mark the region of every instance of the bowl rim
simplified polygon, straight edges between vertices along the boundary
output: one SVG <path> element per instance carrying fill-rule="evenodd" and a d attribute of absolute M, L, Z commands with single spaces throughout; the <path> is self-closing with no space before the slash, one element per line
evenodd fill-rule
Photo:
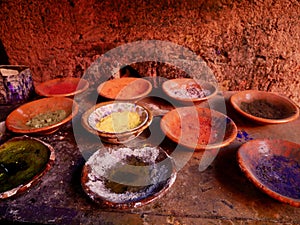
<path fill-rule="evenodd" d="M 295 207 L 300 207 L 300 199 L 297 199 L 286 196 L 279 193 L 262 184 L 260 181 L 257 177 L 253 175 L 252 170 L 249 169 L 247 163 L 245 163 L 244 156 L 242 155 L 242 151 L 246 155 L 248 151 L 244 150 L 249 146 L 252 146 L 254 142 L 276 142 L 279 144 L 285 142 L 283 143 L 288 143 L 300 147 L 300 144 L 286 140 L 282 139 L 259 139 L 251 140 L 249 141 L 244 143 L 238 148 L 237 155 L 237 160 L 240 168 L 245 175 L 258 189 L 267 194 L 271 197 L 281 202 L 289 204 Z M 251 147 L 252 151 L 253 147 Z"/>
<path fill-rule="evenodd" d="M 254 90 L 244 90 L 246 91 L 241 91 L 234 94 L 230 97 L 230 102 L 234 109 L 239 113 L 245 117 L 253 121 L 264 124 L 273 124 L 286 123 L 294 120 L 298 118 L 299 116 L 299 107 L 290 99 L 278 93 L 264 91 Z M 257 96 L 262 96 L 262 94 L 270 96 L 273 96 L 281 100 L 286 104 L 284 105 L 288 104 L 292 109 L 293 107 L 294 111 L 292 115 L 284 118 L 278 119 L 271 119 L 259 117 L 250 114 L 241 109 L 238 103 L 238 97 L 243 96 L 250 93 L 254 94 Z M 267 98 L 263 97 L 258 99 L 263 99 L 267 100 Z"/>
<path fill-rule="evenodd" d="M 26 103 L 20 106 L 11 112 L 7 117 L 5 121 L 6 127 L 8 129 L 16 133 L 28 134 L 30 133 L 34 134 L 35 133 L 44 133 L 51 130 L 55 130 L 59 128 L 62 125 L 72 120 L 73 117 L 78 113 L 79 109 L 77 102 L 70 98 L 64 97 L 46 97 L 48 98 L 43 98 L 29 102 Z M 10 121 L 13 116 L 21 109 L 25 107 L 33 105 L 32 106 L 34 107 L 37 102 L 44 102 L 51 101 L 51 100 L 55 101 L 55 99 L 62 99 L 63 101 L 72 103 L 72 112 L 65 118 L 61 121 L 57 123 L 53 124 L 49 126 L 45 126 L 40 128 L 33 128 L 23 129 L 15 127 Z"/>
<path fill-rule="evenodd" d="M 217 94 L 218 90 L 217 91 L 217 86 L 212 83 L 213 82 L 205 81 L 200 79 L 190 78 L 172 78 L 174 79 L 170 79 L 163 82 L 162 87 L 163 92 L 169 97 L 178 101 L 186 103 L 193 102 L 198 102 L 207 100 L 213 97 Z M 170 83 L 179 83 L 175 81 L 179 81 L 180 80 L 184 82 L 185 81 L 194 81 L 201 86 L 202 85 L 206 85 L 210 86 L 213 90 L 212 93 L 204 97 L 200 98 L 183 98 L 171 95 L 170 96 L 170 92 L 166 86 L 167 85 Z"/>
<path fill-rule="evenodd" d="M 127 101 L 109 101 L 105 102 L 102 102 L 97 104 L 93 106 L 83 113 L 82 117 L 81 118 L 81 122 L 84 128 L 91 133 L 96 134 L 94 135 L 106 136 L 110 137 L 111 136 L 116 135 L 119 137 L 125 136 L 134 132 L 136 132 L 142 129 L 143 130 L 147 128 L 150 124 L 152 122 L 153 116 L 150 110 L 145 106 L 141 104 Z M 103 106 L 110 105 L 110 104 L 114 104 L 116 103 L 136 105 L 144 109 L 147 114 L 147 118 L 143 123 L 136 127 L 130 130 L 122 132 L 116 132 L 118 133 L 113 132 L 109 132 L 101 131 L 92 127 L 89 123 L 88 120 L 91 114 L 97 109 Z"/>
<path fill-rule="evenodd" d="M 116 78 L 104 81 L 104 82 L 98 85 L 97 90 L 98 95 L 111 100 L 120 101 L 132 101 L 137 100 L 148 95 L 152 90 L 153 88 L 151 82 L 148 80 L 143 78 L 131 77 L 122 77 L 120 78 Z M 112 82 L 116 82 L 121 79 L 125 80 L 129 83 L 128 84 L 137 80 L 140 80 L 147 84 L 148 86 L 147 90 L 141 94 L 134 97 L 129 98 L 123 97 L 120 98 L 118 97 L 115 98 L 102 93 L 101 90 L 104 86 Z"/>
<path fill-rule="evenodd" d="M 72 97 L 85 91 L 89 88 L 89 83 L 86 79 L 74 77 L 65 77 L 63 78 L 57 78 L 45 81 L 35 86 L 35 91 L 38 95 L 46 97 Z M 50 94 L 45 91 L 45 88 L 51 86 L 56 85 L 56 84 L 65 82 L 68 81 L 82 83 L 82 88 L 78 89 L 78 85 L 74 92 L 72 92 L 64 94 Z"/>
<path fill-rule="evenodd" d="M 215 110 L 208 108 L 202 108 L 195 106 L 187 106 L 185 107 L 175 108 L 164 115 L 162 119 L 161 118 L 160 126 L 162 130 L 168 138 L 177 143 L 183 146 L 194 149 L 196 151 L 197 151 L 221 148 L 227 146 L 236 139 L 237 133 L 237 126 L 233 120 L 231 118 L 224 114 L 216 110 Z M 192 146 L 187 143 L 182 143 L 178 141 L 178 137 L 173 136 L 175 135 L 170 134 L 168 130 L 165 126 L 166 126 L 164 118 L 175 111 L 179 110 L 177 109 L 183 110 L 187 110 L 191 107 L 209 112 L 209 111 L 215 114 L 223 117 L 232 125 L 234 130 L 227 139 L 222 141 L 223 142 L 219 142 L 208 144 L 198 144 L 198 143 Z M 226 133 L 225 131 L 224 136 L 224 138 Z"/>

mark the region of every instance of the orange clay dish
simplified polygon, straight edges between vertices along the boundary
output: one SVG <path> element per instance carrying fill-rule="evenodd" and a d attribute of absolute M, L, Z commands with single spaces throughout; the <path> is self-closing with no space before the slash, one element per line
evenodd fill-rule
<path fill-rule="evenodd" d="M 97 91 L 100 96 L 113 100 L 136 100 L 146 96 L 147 95 L 151 92 L 152 88 L 152 84 L 148 81 L 144 79 L 140 78 L 127 77 L 125 78 L 118 78 L 106 81 L 98 86 Z"/>
<path fill-rule="evenodd" d="M 223 147 L 230 144 L 235 138 L 237 133 L 237 128 L 233 121 L 228 117 L 222 113 L 206 108 L 202 108 L 196 107 L 190 106 L 192 107 L 183 107 L 175 109 L 169 112 L 162 118 L 161 123 L 161 128 L 168 138 L 177 143 L 190 148 L 198 150 L 205 149 L 211 149 Z"/>
<path fill-rule="evenodd" d="M 83 92 L 88 89 L 89 85 L 88 81 L 84 79 L 80 78 L 68 77 L 66 78 L 58 78 L 46 81 L 40 84 L 36 85 L 35 90 L 38 95 L 46 97 L 72 97 Z"/>

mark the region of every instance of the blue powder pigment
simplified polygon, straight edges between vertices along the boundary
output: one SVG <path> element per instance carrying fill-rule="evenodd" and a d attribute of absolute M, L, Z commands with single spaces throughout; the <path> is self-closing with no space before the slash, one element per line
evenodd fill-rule
<path fill-rule="evenodd" d="M 253 139 L 247 132 L 243 130 L 239 130 L 237 134 L 237 140 L 241 142 L 246 141 L 253 140 Z"/>
<path fill-rule="evenodd" d="M 287 158 L 283 156 L 276 155 L 274 156 L 270 156 L 261 158 L 258 163 L 256 167 L 256 173 L 262 183 L 269 188 L 274 191 L 282 195 L 292 198 L 296 199 L 300 199 L 300 166 L 298 162 L 292 159 Z"/>

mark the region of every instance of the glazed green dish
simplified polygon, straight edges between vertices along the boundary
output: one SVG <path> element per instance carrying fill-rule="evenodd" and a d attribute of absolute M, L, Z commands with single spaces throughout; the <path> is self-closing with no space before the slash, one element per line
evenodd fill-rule
<path fill-rule="evenodd" d="M 2 193 L 10 190 L 27 184 L 35 178 L 43 173 L 47 169 L 50 158 L 54 157 L 49 146 L 42 142 L 37 139 L 26 137 L 22 137 L 20 138 L 14 138 L 0 146 L 0 195 L 4 195 Z"/>

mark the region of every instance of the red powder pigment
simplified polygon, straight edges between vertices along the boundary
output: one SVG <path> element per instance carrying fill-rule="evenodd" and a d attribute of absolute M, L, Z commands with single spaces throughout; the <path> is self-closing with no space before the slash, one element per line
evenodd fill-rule
<path fill-rule="evenodd" d="M 78 83 L 58 83 L 54 86 L 49 87 L 48 92 L 50 94 L 68 94 L 76 91 Z"/>

